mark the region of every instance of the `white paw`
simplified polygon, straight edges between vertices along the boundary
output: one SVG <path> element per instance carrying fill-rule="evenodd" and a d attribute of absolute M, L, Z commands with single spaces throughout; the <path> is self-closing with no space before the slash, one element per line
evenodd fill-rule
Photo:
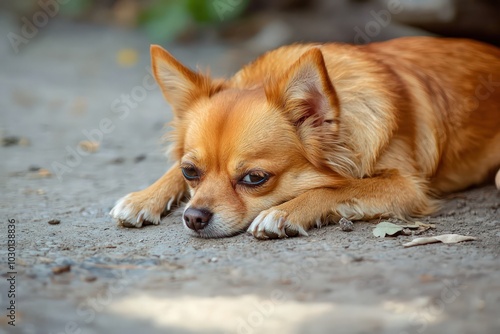
<path fill-rule="evenodd" d="M 255 238 L 262 239 L 269 239 L 290 237 L 299 236 L 297 235 L 308 236 L 307 232 L 300 226 L 289 221 L 287 212 L 275 209 L 270 209 L 262 212 L 254 219 L 247 231 L 252 234 Z"/>
<path fill-rule="evenodd" d="M 110 212 L 110 215 L 121 225 L 127 227 L 142 227 L 144 223 L 157 225 L 160 223 L 162 214 L 165 208 L 168 212 L 171 208 L 172 204 L 176 201 L 176 197 L 172 197 L 168 202 L 166 208 L 157 205 L 157 203 L 150 202 L 142 199 L 139 193 L 131 193 L 117 201 L 114 207 Z"/>

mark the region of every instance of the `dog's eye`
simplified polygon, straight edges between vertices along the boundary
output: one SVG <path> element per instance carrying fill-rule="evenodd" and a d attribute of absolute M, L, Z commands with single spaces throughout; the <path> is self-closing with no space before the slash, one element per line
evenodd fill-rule
<path fill-rule="evenodd" d="M 240 182 L 238 183 L 245 185 L 252 186 L 256 186 L 260 185 L 264 183 L 269 179 L 269 175 L 265 173 L 261 172 L 251 172 L 247 174 L 240 180 Z"/>
<path fill-rule="evenodd" d="M 181 168 L 183 176 L 188 180 L 194 180 L 199 179 L 199 173 L 197 169 L 191 166 L 187 167 L 183 167 Z"/>

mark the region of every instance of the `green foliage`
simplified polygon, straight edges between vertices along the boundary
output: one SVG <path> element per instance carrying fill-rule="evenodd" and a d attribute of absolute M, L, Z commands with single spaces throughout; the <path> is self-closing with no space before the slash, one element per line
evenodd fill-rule
<path fill-rule="evenodd" d="M 171 40 L 190 25 L 194 24 L 211 25 L 217 24 L 227 20 L 233 19 L 241 15 L 248 5 L 249 0 L 155 0 L 146 8 L 141 12 L 138 23 L 144 27 L 153 40 L 158 41 Z"/>
<path fill-rule="evenodd" d="M 247 7 L 250 1 L 246 0 L 184 0 L 187 4 L 187 9 L 192 17 L 199 23 L 211 23 L 209 24 L 219 23 L 225 20 L 230 20 L 239 17 Z"/>
<path fill-rule="evenodd" d="M 137 1 L 135 4 L 138 8 L 135 19 L 139 26 L 145 29 L 153 41 L 158 42 L 168 41 L 173 39 L 183 31 L 191 26 L 213 26 L 240 17 L 248 6 L 250 0 L 148 0 L 146 1 Z M 61 15 L 73 18 L 86 18 L 92 20 L 93 17 L 103 17 L 98 15 L 101 10 L 112 12 L 114 8 L 120 4 L 108 2 L 103 3 L 102 0 L 70 0 L 59 6 Z M 14 1 L 9 5 L 15 10 L 21 12 L 27 12 L 33 8 L 37 8 L 39 0 L 24 0 L 22 1 Z"/>
<path fill-rule="evenodd" d="M 218 18 L 213 5 L 213 1 L 197 0 L 186 0 L 186 8 L 195 21 L 203 23 L 217 22 L 216 21 Z"/>
<path fill-rule="evenodd" d="M 85 0 L 70 0 L 72 1 L 67 1 L 64 5 L 60 5 L 60 10 L 62 15 L 75 17 L 80 15 L 84 12 L 85 12 L 91 8 L 93 4 L 93 1 Z"/>
<path fill-rule="evenodd" d="M 158 42 L 166 40 L 171 40 L 174 38 L 192 22 L 189 13 L 186 9 L 185 1 L 169 0 L 156 0 L 150 7 L 143 10 L 139 17 L 139 24 L 143 26 L 154 42 Z"/>

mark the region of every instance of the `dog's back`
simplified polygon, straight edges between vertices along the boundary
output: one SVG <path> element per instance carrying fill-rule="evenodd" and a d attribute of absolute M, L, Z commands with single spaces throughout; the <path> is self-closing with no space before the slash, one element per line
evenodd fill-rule
<path fill-rule="evenodd" d="M 459 39 L 406 38 L 383 43 L 372 44 L 366 48 L 374 53 L 376 58 L 389 66 L 402 80 L 407 96 L 411 102 L 413 117 L 417 119 L 417 128 L 415 140 L 416 162 L 425 167 L 426 177 L 432 177 L 431 187 L 438 192 L 454 191 L 479 183 L 493 176 L 500 166 L 500 50 L 495 47 L 475 41 Z"/>

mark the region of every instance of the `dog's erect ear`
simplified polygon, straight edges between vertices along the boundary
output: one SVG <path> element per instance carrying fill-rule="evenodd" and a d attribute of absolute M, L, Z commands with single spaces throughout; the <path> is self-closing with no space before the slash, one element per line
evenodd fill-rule
<path fill-rule="evenodd" d="M 151 45 L 150 49 L 153 73 L 156 80 L 160 87 L 165 98 L 171 105 L 176 116 L 181 116 L 182 112 L 186 110 L 193 101 L 202 96 L 210 96 L 222 88 L 222 84 L 218 81 L 213 83 L 210 78 L 199 73 L 194 72 L 180 63 L 169 53 L 161 47 L 157 45 Z"/>
<path fill-rule="evenodd" d="M 300 125 L 306 122 L 312 125 L 318 126 L 326 122 L 330 123 L 338 121 L 339 111 L 339 102 L 334 88 L 329 78 L 322 53 L 319 49 L 315 48 L 308 51 L 301 56 L 282 77 L 274 81 L 266 83 L 266 94 L 269 101 L 278 105 L 286 111 L 289 118 L 295 125 Z"/>

